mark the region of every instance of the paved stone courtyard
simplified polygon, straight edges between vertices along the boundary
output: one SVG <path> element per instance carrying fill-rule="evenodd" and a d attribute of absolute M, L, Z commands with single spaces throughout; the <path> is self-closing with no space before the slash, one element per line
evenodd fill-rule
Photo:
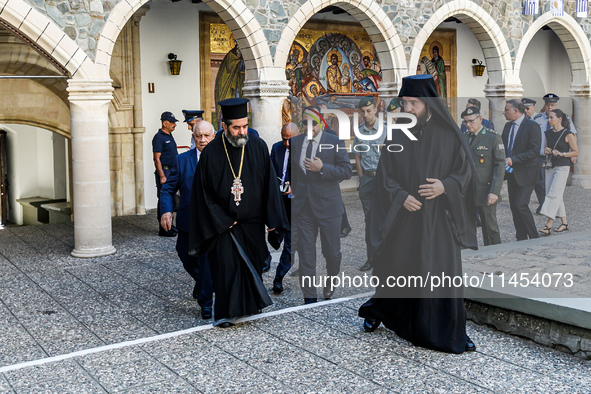
<path fill-rule="evenodd" d="M 220 330 L 201 320 L 198 306 L 191 296 L 192 281 L 182 268 L 174 249 L 175 239 L 158 238 L 155 214 L 113 218 L 114 243 L 118 253 L 104 258 L 83 260 L 68 256 L 73 246 L 73 228 L 71 224 L 30 227 L 9 227 L 0 233 L 0 392 L 113 392 L 127 390 L 134 392 L 391 392 L 471 392 L 476 391 L 561 392 L 591 392 L 591 363 L 470 322 L 467 330 L 479 349 L 474 354 L 450 355 L 416 348 L 382 327 L 372 334 L 363 333 L 356 309 L 368 297 L 317 304 L 310 308 L 301 307 L 301 294 L 294 276 L 285 279 L 286 292 L 279 296 L 271 296 L 275 304 L 262 314 L 232 329 Z M 568 252 L 565 261 L 579 269 L 589 265 L 591 245 L 577 230 L 586 230 L 590 215 L 586 200 L 589 191 L 568 187 L 566 204 L 573 231 L 537 241 L 506 244 L 508 250 L 485 257 L 487 248 L 470 257 L 470 264 L 490 264 L 491 258 L 499 260 L 490 269 L 502 269 L 505 252 L 523 256 L 522 248 L 549 258 L 551 252 Z M 355 191 L 343 193 L 354 230 L 343 242 L 343 272 L 353 276 L 364 261 L 365 251 L 358 246 L 362 239 L 362 215 Z M 509 241 L 513 235 L 507 204 L 498 207 L 503 241 Z M 368 292 L 366 288 L 337 289 L 337 296 L 350 296 Z M 20 368 L 19 364 L 62 355 L 64 359 Z M 267 287 L 271 288 L 273 269 L 264 276 Z M 274 252 L 274 269 L 280 253 Z M 139 341 L 134 344 L 120 344 L 127 341 Z M 539 227 L 544 219 L 536 217 Z"/>

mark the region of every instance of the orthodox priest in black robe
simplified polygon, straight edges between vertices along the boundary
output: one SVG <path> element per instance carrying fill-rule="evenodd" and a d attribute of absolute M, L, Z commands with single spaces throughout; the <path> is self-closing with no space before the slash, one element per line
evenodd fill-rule
<path fill-rule="evenodd" d="M 197 165 L 193 184 L 190 211 L 189 253 L 196 255 L 208 254 L 210 268 L 215 296 L 213 315 L 214 325 L 224 327 L 234 325 L 237 317 L 255 314 L 272 303 L 261 279 L 263 267 L 267 254 L 265 224 L 269 230 L 281 232 L 289 227 L 275 172 L 271 165 L 268 148 L 265 142 L 253 135 L 248 135 L 247 99 L 235 98 L 221 101 L 223 136 L 214 139 L 202 152 Z"/>
<path fill-rule="evenodd" d="M 402 132 L 395 129 L 391 140 L 385 141 L 376 175 L 376 183 L 368 222 L 370 257 L 373 274 L 381 280 L 373 298 L 360 307 L 359 316 L 365 318 L 364 329 L 369 332 L 375 330 L 381 323 L 415 345 L 455 354 L 475 350 L 475 346 L 466 334 L 466 314 L 461 283 L 445 283 L 436 288 L 430 288 L 435 276 L 462 277 L 461 247 L 477 249 L 473 175 L 475 171 L 469 148 L 456 124 L 437 94 L 433 77 L 427 74 L 403 78 L 399 99 L 405 111 L 418 117 L 418 124 L 409 130 L 418 140 L 412 141 Z M 400 281 L 397 288 L 388 286 L 385 281 L 389 276 L 406 278 L 406 283 Z M 412 276 L 420 276 L 426 288 L 411 280 Z"/>

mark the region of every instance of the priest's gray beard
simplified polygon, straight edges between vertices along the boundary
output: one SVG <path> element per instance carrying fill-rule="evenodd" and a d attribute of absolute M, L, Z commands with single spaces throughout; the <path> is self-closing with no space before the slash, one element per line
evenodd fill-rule
<path fill-rule="evenodd" d="M 235 137 L 225 133 L 226 136 L 229 143 L 233 146 L 238 148 L 244 146 L 248 141 L 248 134 L 244 135 L 238 135 Z"/>

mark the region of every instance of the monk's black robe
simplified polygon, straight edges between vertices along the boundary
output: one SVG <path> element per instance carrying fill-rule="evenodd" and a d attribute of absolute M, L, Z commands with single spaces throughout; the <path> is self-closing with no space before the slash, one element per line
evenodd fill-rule
<path fill-rule="evenodd" d="M 214 320 L 219 320 L 254 314 L 272 303 L 261 281 L 262 270 L 267 254 L 265 225 L 270 228 L 283 229 L 288 228 L 288 222 L 279 190 L 278 180 L 271 165 L 267 145 L 259 138 L 249 134 L 249 140 L 246 145 L 241 179 L 244 190 L 238 207 L 231 192 L 234 178 L 227 159 L 222 140 L 227 137 L 216 138 L 203 149 L 196 168 L 192 191 L 190 211 L 189 253 L 195 255 L 208 254 L 215 298 L 214 307 Z M 226 145 L 235 175 L 239 172 L 242 148 L 235 148 L 226 140 Z M 238 245 L 243 249 L 244 255 L 241 255 Z M 230 228 L 235 221 L 237 224 Z"/>
<path fill-rule="evenodd" d="M 368 233 L 373 274 L 379 277 L 381 284 L 386 284 L 387 276 L 420 276 L 425 280 L 433 275 L 462 276 L 460 246 L 476 248 L 475 214 L 472 177 L 473 166 L 458 133 L 445 117 L 434 112 L 420 133 L 416 132 L 417 141 L 411 141 L 401 132 L 395 132 L 391 141 L 385 144 L 400 144 L 404 148 L 402 152 L 390 153 L 387 147 L 383 148 L 377 171 L 375 188 L 370 212 Z M 423 288 L 412 284 L 404 288 L 378 287 L 373 298 L 364 304 L 359 311 L 360 317 L 377 319 L 400 336 L 419 346 L 454 353 L 464 353 L 466 344 L 465 322 L 466 316 L 462 289 L 448 286 L 431 291 L 430 287 Z M 445 193 L 431 200 L 418 196 L 419 185 L 427 184 L 426 178 L 435 178 L 441 180 L 445 188 Z M 411 213 L 402 205 L 410 193 L 423 204 L 420 210 Z"/>

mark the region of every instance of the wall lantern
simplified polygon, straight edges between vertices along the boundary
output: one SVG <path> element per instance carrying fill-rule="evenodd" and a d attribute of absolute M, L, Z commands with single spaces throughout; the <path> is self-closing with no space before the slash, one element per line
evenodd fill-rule
<path fill-rule="evenodd" d="M 181 60 L 177 60 L 177 55 L 173 54 L 174 53 L 169 53 L 168 55 L 170 71 L 171 75 L 180 75 L 181 64 L 182 62 Z"/>
<path fill-rule="evenodd" d="M 474 76 L 483 76 L 484 71 L 486 66 L 482 64 L 482 62 L 477 59 L 472 59 L 473 68 Z"/>

